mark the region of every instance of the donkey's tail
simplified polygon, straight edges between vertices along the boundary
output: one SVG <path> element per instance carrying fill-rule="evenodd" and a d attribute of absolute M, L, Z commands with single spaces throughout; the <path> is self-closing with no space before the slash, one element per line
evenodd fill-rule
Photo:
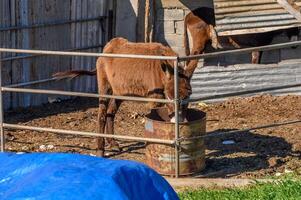
<path fill-rule="evenodd" d="M 53 77 L 59 79 L 69 78 L 71 79 L 75 78 L 79 76 L 85 75 L 92 76 L 96 75 L 96 69 L 94 69 L 90 71 L 86 70 L 74 70 L 70 71 L 60 72 L 53 74 Z"/>

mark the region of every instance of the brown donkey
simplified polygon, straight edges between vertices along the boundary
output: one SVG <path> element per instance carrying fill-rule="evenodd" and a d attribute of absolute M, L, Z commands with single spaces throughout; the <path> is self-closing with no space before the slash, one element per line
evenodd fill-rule
<path fill-rule="evenodd" d="M 93 75 L 97 74 L 98 88 L 99 94 L 108 94 L 124 96 L 132 96 L 158 98 L 163 98 L 174 99 L 174 61 L 143 59 L 121 58 L 111 58 L 101 57 L 97 59 L 96 67 L 96 71 L 85 71 L 81 70 L 77 71 L 61 72 L 54 75 L 56 77 L 75 77 L 81 75 Z M 132 43 L 122 38 L 115 38 L 108 43 L 105 47 L 103 53 L 124 54 L 157 55 L 155 56 L 177 56 L 177 54 L 170 48 L 158 43 Z M 122 100 L 101 98 L 99 100 L 98 127 L 98 132 L 101 133 L 114 134 L 114 117 L 122 101 Z M 180 99 L 188 98 L 191 94 L 190 76 L 193 75 L 185 71 L 183 67 L 179 67 L 179 95 Z M 97 155 L 103 156 L 104 150 L 104 139 L 100 138 L 98 141 L 98 151 Z M 118 147 L 118 145 L 113 139 L 109 139 L 108 142 L 111 146 Z M 171 115 L 174 111 L 173 104 L 167 104 Z M 188 106 L 181 106 L 183 116 L 187 107 Z"/>
<path fill-rule="evenodd" d="M 216 31 L 214 27 L 214 13 L 209 11 L 211 10 L 208 8 L 199 8 L 187 14 L 184 20 L 184 46 L 186 55 L 192 55 L 203 54 L 204 50 L 207 43 L 211 42 L 211 46 L 215 49 L 221 49 L 222 47 L 219 42 L 218 37 Z M 187 61 L 187 72 L 193 73 L 198 63 L 198 59 Z M 191 52 L 190 51 L 189 39 L 188 35 L 189 33 L 192 39 L 192 43 Z"/>
<path fill-rule="evenodd" d="M 185 51 L 186 55 L 194 55 L 203 53 L 207 42 L 211 42 L 212 47 L 216 49 L 223 48 L 228 49 L 250 47 L 254 47 L 266 45 L 270 44 L 275 36 L 285 33 L 284 34 L 288 37 L 290 41 L 294 41 L 298 39 L 299 29 L 297 28 L 292 28 L 285 30 L 279 30 L 261 33 L 227 36 L 218 37 L 214 27 L 215 25 L 215 20 L 214 9 L 205 7 L 201 7 L 194 10 L 187 14 L 184 20 L 184 41 Z M 261 59 L 262 51 L 253 51 L 251 58 L 253 64 L 259 64 Z M 187 63 L 189 69 L 190 68 L 192 71 L 197 67 L 198 60 L 193 60 Z M 188 34 L 190 34 L 192 42 L 192 49 L 190 53 Z"/>

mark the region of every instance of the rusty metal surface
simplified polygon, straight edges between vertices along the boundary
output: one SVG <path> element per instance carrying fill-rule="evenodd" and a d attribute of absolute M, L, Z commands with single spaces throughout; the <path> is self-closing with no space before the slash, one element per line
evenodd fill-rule
<path fill-rule="evenodd" d="M 205 145 L 203 139 L 199 139 L 197 140 L 181 142 L 180 153 L 180 175 L 187 175 L 196 173 L 200 171 L 205 168 Z M 175 175 L 175 154 L 173 145 L 168 145 L 148 144 L 146 148 L 146 161 L 148 165 L 159 173 L 165 175 Z M 145 136 L 151 138 L 169 139 L 173 139 L 174 137 L 175 124 L 163 121 L 153 120 L 152 116 L 148 115 L 146 119 L 145 130 Z M 202 118 L 192 121 L 185 123 L 180 123 L 180 137 L 190 137 L 204 135 L 206 132 L 206 115 L 204 114 Z M 197 112 L 202 112 L 200 111 L 194 111 Z"/>
<path fill-rule="evenodd" d="M 254 0 L 250 1 L 244 0 L 239 1 L 235 0 L 214 0 L 214 5 L 216 21 L 216 28 L 220 36 L 221 35 L 231 35 L 249 33 L 256 33 L 288 28 L 301 26 L 301 22 L 297 20 L 294 16 L 287 11 L 275 0 Z M 300 11 L 301 0 L 292 0 L 291 2 L 296 10 Z"/>

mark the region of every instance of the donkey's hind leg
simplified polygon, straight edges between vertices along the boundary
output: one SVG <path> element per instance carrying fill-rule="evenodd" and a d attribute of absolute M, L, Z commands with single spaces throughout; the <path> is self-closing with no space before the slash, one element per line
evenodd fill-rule
<path fill-rule="evenodd" d="M 103 95 L 108 94 L 111 88 L 109 83 L 107 80 L 105 72 L 103 66 L 102 68 L 99 61 L 97 64 L 97 73 L 98 91 L 100 95 Z M 108 99 L 100 97 L 99 100 L 98 120 L 98 124 L 97 131 L 99 133 L 104 133 L 105 131 L 106 120 L 106 116 L 108 104 Z M 104 156 L 105 144 L 105 139 L 101 137 L 100 136 L 97 140 L 97 153 L 96 151 L 97 156 Z"/>
<path fill-rule="evenodd" d="M 99 101 L 98 118 L 98 123 L 97 132 L 101 134 L 103 134 L 105 130 L 106 119 L 106 115 L 107 105 L 108 103 L 106 99 L 100 98 Z M 99 156 L 104 156 L 105 145 L 105 141 L 104 138 L 100 137 L 99 137 L 97 139 L 97 150 L 96 155 Z"/>
<path fill-rule="evenodd" d="M 115 99 L 111 99 L 109 103 L 108 110 L 107 109 L 106 128 L 106 134 L 114 134 L 114 122 L 115 116 L 120 106 L 122 101 L 120 100 Z M 116 141 L 116 140 L 111 138 L 107 138 L 107 140 L 109 148 L 120 151 L 119 145 Z"/>

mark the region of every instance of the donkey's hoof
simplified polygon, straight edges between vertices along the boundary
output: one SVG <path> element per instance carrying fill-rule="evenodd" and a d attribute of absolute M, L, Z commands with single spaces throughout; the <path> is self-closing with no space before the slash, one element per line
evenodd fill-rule
<path fill-rule="evenodd" d="M 120 152 L 122 150 L 117 142 L 113 142 L 113 143 L 108 144 L 108 149 L 111 149 L 109 150 Z"/>

